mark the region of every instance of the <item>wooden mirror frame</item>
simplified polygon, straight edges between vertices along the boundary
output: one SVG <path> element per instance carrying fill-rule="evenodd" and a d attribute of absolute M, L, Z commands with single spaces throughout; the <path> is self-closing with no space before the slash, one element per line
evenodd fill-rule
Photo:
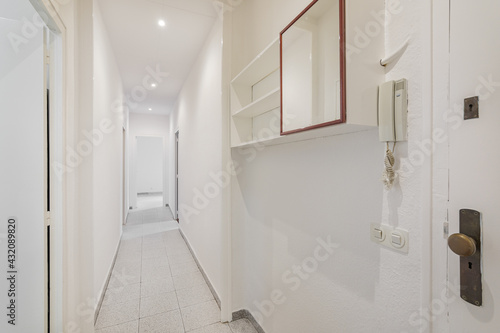
<path fill-rule="evenodd" d="M 332 125 L 344 123 L 346 122 L 346 70 L 345 37 L 345 0 L 339 0 L 339 30 L 340 74 L 340 119 L 309 126 L 307 127 L 285 131 L 283 129 L 283 73 L 282 69 L 283 59 L 283 34 L 301 18 L 312 7 L 319 1 L 324 1 L 322 0 L 313 0 L 287 27 L 280 32 L 280 135 L 286 135 L 305 131 Z"/>

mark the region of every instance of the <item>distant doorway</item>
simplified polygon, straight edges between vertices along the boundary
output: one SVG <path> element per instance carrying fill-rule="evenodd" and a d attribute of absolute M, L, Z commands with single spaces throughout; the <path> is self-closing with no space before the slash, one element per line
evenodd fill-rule
<path fill-rule="evenodd" d="M 163 206 L 164 198 L 164 149 L 162 137 L 154 137 L 136 136 L 137 144 L 136 169 L 135 175 L 137 202 L 137 209 L 149 209 Z"/>

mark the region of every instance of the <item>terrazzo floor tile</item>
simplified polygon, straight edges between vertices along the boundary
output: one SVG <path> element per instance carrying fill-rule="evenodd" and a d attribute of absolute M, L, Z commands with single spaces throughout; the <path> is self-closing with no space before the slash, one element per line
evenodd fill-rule
<path fill-rule="evenodd" d="M 142 270 L 146 270 L 154 268 L 154 267 L 169 266 L 169 261 L 167 258 L 163 257 L 159 257 L 157 258 L 153 258 L 143 259 L 142 262 Z"/>
<path fill-rule="evenodd" d="M 183 308 L 193 305 L 209 301 L 214 300 L 213 296 L 207 284 L 201 284 L 190 288 L 179 290 L 177 291 L 177 295 L 180 307 Z"/>
<path fill-rule="evenodd" d="M 141 283 L 141 270 L 139 269 L 122 268 L 120 269 L 114 269 L 107 288 L 116 288 L 121 287 L 132 284 Z"/>
<path fill-rule="evenodd" d="M 176 276 L 173 277 L 174 283 L 176 290 L 179 290 L 193 287 L 194 286 L 206 283 L 200 271 L 197 272 L 184 274 Z"/>
<path fill-rule="evenodd" d="M 172 276 L 175 276 L 199 271 L 199 269 L 197 265 L 194 260 L 193 261 L 181 263 L 173 263 L 170 265 Z"/>
<path fill-rule="evenodd" d="M 133 321 L 122 324 L 115 326 L 110 327 L 101 329 L 100 330 L 96 330 L 95 333 L 137 333 L 138 331 L 139 324 L 139 320 L 134 320 L 136 321 Z"/>
<path fill-rule="evenodd" d="M 149 297 L 158 294 L 171 292 L 175 290 L 172 278 L 170 276 L 162 279 L 157 279 L 147 282 L 141 282 L 141 297 Z"/>
<path fill-rule="evenodd" d="M 143 250 L 142 253 L 142 259 L 155 258 L 167 258 L 167 253 L 165 249 L 163 248 L 156 248 L 154 249 Z"/>
<path fill-rule="evenodd" d="M 169 214 L 163 207 L 129 213 L 129 221 L 135 221 L 136 225 L 125 226 L 119 252 L 96 324 L 96 333 L 204 333 L 258 333 L 246 318 L 227 324 L 220 323 L 220 311 L 186 243 L 179 231 L 177 221 L 155 223 Z"/>
<path fill-rule="evenodd" d="M 175 292 L 169 292 L 171 293 L 158 294 L 148 297 L 141 298 L 140 309 L 140 318 L 148 317 L 154 315 L 163 313 L 178 309 L 179 307 L 176 294 Z"/>
<path fill-rule="evenodd" d="M 96 325 L 96 329 L 99 329 L 119 325 L 134 320 L 139 319 L 139 307 L 140 299 L 133 300 L 123 303 L 107 305 L 103 305 L 100 310 Z"/>
<path fill-rule="evenodd" d="M 135 284 L 125 285 L 107 289 L 103 302 L 103 305 L 124 303 L 125 302 L 140 298 L 140 294 L 141 286 L 139 282 Z"/>
<path fill-rule="evenodd" d="M 181 316 L 179 310 L 175 310 L 167 313 L 164 313 L 140 319 L 139 326 L 139 333 L 185 333 L 184 328 Z"/>
<path fill-rule="evenodd" d="M 210 301 L 208 302 L 202 303 L 191 306 L 181 309 L 182 317 L 184 324 L 185 329 L 187 332 L 213 324 L 214 324 L 220 321 L 220 311 L 215 301 Z"/>
<path fill-rule="evenodd" d="M 148 269 L 142 270 L 141 279 L 142 282 L 148 282 L 166 278 L 171 277 L 170 267 L 168 266 L 157 266 L 159 267 L 155 267 Z"/>
<path fill-rule="evenodd" d="M 239 319 L 241 320 L 234 321 L 229 323 L 229 324 L 230 329 L 231 327 L 232 333 L 258 333 L 251 323 L 248 319 Z"/>
<path fill-rule="evenodd" d="M 190 333 L 232 333 L 230 328 L 228 324 L 217 323 L 194 330 L 187 332 Z"/>
<path fill-rule="evenodd" d="M 175 255 L 170 255 L 167 251 L 168 259 L 169 263 L 172 265 L 178 263 L 182 263 L 187 262 L 194 261 L 194 259 L 191 253 L 186 253 Z"/>
<path fill-rule="evenodd" d="M 125 253 L 124 252 L 120 253 L 119 252 L 116 259 L 116 263 L 120 263 L 132 261 L 138 261 L 142 260 L 142 256 L 141 251 L 129 251 Z"/>

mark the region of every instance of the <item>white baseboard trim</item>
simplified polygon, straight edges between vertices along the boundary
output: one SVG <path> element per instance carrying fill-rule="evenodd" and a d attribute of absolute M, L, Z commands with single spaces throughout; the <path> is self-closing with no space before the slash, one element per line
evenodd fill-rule
<path fill-rule="evenodd" d="M 95 310 L 94 315 L 94 325 L 95 325 L 102 305 L 106 291 L 108 287 L 112 274 L 116 261 L 121 242 L 121 237 L 120 235 L 120 239 L 116 248 L 116 249 L 112 263 L 108 272 L 107 278 L 102 290 L 101 290 L 98 303 Z"/>
<path fill-rule="evenodd" d="M 195 253 L 192 248 L 190 243 L 180 228 L 179 227 L 179 231 L 181 235 L 185 241 L 196 263 L 206 282 L 218 305 L 219 309 L 221 308 L 221 302 L 219 297 L 213 286 L 200 263 Z"/>

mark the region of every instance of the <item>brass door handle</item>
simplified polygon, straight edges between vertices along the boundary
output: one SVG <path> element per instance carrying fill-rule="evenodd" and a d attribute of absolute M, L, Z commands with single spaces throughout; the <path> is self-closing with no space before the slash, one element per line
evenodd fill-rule
<path fill-rule="evenodd" d="M 476 241 L 472 238 L 464 234 L 460 233 L 452 234 L 448 239 L 448 245 L 451 250 L 458 255 L 464 257 L 469 257 L 474 255 L 477 249 L 476 245 Z"/>

